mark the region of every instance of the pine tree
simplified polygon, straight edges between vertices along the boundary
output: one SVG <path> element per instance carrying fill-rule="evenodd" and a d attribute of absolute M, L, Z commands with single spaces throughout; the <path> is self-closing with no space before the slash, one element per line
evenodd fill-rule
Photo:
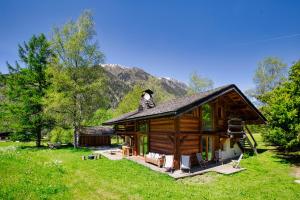
<path fill-rule="evenodd" d="M 44 107 L 42 103 L 42 99 L 49 84 L 48 84 L 45 71 L 51 59 L 54 55 L 50 48 L 50 45 L 44 34 L 37 36 L 32 36 L 28 43 L 24 42 L 23 46 L 19 45 L 19 57 L 25 67 L 21 68 L 17 61 L 15 67 L 7 63 L 9 70 L 9 75 L 6 81 L 6 94 L 8 101 L 6 107 L 9 112 L 9 118 L 12 119 L 11 129 L 20 134 L 30 133 L 35 137 L 37 146 L 41 146 L 41 137 L 43 129 L 48 125 L 49 120 L 45 118 L 43 111 Z"/>

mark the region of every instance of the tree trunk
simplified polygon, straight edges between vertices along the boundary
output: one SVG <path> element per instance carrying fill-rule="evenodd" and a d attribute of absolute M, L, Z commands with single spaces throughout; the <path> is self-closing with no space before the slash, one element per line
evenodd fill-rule
<path fill-rule="evenodd" d="M 37 134 L 36 141 L 36 146 L 39 147 L 41 146 L 41 132 L 42 130 L 40 126 L 39 126 L 36 131 L 37 131 L 36 134 Z"/>
<path fill-rule="evenodd" d="M 76 126 L 74 129 L 74 148 L 77 148 L 78 146 L 78 129 Z"/>

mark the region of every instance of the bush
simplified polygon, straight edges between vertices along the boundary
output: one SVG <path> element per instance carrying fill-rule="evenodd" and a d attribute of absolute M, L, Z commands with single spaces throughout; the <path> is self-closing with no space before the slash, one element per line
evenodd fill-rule
<path fill-rule="evenodd" d="M 33 136 L 35 135 L 29 132 L 14 132 L 9 135 L 9 139 L 13 141 L 20 141 L 25 142 L 32 141 L 35 137 Z"/>
<path fill-rule="evenodd" d="M 72 143 L 73 141 L 73 130 L 71 129 L 65 129 L 58 127 L 54 128 L 49 134 L 49 138 L 51 142 L 60 142 L 66 144 Z"/>
<path fill-rule="evenodd" d="M 262 108 L 262 110 L 268 120 L 268 129 L 263 135 L 265 140 L 274 144 L 282 147 L 286 150 L 292 151 L 300 149 L 300 142 L 299 138 L 300 128 L 300 68 L 300 62 L 298 62 L 291 67 L 288 80 L 263 96 L 265 104 Z"/>
<path fill-rule="evenodd" d="M 285 131 L 280 128 L 278 128 L 270 129 L 272 128 L 268 129 L 264 132 L 263 131 L 262 135 L 265 141 L 271 142 L 272 144 L 280 146 L 285 146 L 287 144 L 287 140 Z"/>

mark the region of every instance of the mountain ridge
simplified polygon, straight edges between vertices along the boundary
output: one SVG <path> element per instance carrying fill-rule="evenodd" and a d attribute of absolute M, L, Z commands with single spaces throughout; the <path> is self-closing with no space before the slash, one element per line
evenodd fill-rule
<path fill-rule="evenodd" d="M 149 73 L 142 69 L 138 67 L 131 67 L 125 66 L 118 64 L 102 64 L 98 65 L 104 70 L 104 72 L 109 79 L 109 99 L 113 108 L 115 108 L 124 96 L 130 91 L 131 91 L 134 85 L 141 84 L 148 84 L 149 81 L 154 81 L 157 87 L 161 87 L 163 91 L 167 94 L 172 95 L 175 97 L 179 97 L 183 96 L 187 94 L 188 87 L 185 83 L 180 81 L 173 78 L 165 77 L 158 77 Z"/>

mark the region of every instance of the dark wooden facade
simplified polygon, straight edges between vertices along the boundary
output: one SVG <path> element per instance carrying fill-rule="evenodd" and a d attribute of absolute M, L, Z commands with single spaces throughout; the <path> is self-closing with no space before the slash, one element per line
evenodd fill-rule
<path fill-rule="evenodd" d="M 112 128 L 108 127 L 99 126 L 97 127 L 85 127 L 81 128 L 78 140 L 78 145 L 83 147 L 90 146 L 107 146 L 111 145 L 111 136 L 114 135 L 114 132 Z"/>
<path fill-rule="evenodd" d="M 8 132 L 0 132 L 0 140 L 8 140 L 9 136 L 10 133 Z"/>
<path fill-rule="evenodd" d="M 196 153 L 211 152 L 222 148 L 224 141 L 230 137 L 227 134 L 227 122 L 229 118 L 233 116 L 242 118 L 247 124 L 259 123 L 263 123 L 262 121 L 252 120 L 257 118 L 257 113 L 245 102 L 241 96 L 234 91 L 225 94 L 220 96 L 207 102 L 212 110 L 211 123 L 211 130 L 204 130 L 203 127 L 202 111 L 203 105 L 196 106 L 193 108 L 177 116 L 151 118 L 144 120 L 135 120 L 116 124 L 115 127 L 116 133 L 121 136 L 130 136 L 133 141 L 133 149 L 134 155 L 139 155 L 141 146 L 139 141 L 140 135 L 147 135 L 148 139 L 148 151 L 165 154 L 173 154 L 175 159 L 174 163 L 176 169 L 179 165 L 180 155 L 192 155 L 192 163 L 196 164 Z M 139 124 L 142 123 L 147 124 L 147 131 L 141 132 L 139 130 Z M 207 160 L 212 160 L 214 155 L 207 156 Z"/>
<path fill-rule="evenodd" d="M 79 146 L 85 147 L 88 146 L 107 146 L 111 145 L 111 136 L 94 135 L 79 135 Z"/>
<path fill-rule="evenodd" d="M 204 93 L 186 97 L 168 102 L 163 103 L 155 107 L 141 111 L 136 111 L 124 114 L 118 118 L 112 119 L 104 123 L 104 125 L 113 125 L 117 135 L 124 137 L 127 144 L 129 139 L 129 144 L 133 150 L 133 155 L 143 156 L 148 152 L 152 152 L 170 155 L 174 155 L 174 166 L 178 169 L 181 155 L 190 155 L 192 159 L 192 163 L 196 165 L 196 153 L 201 153 L 203 158 L 209 161 L 214 159 L 215 151 L 220 150 L 226 154 L 228 158 L 232 157 L 236 155 L 236 150 L 241 150 L 241 145 L 234 145 L 240 139 L 239 136 L 228 134 L 228 120 L 236 118 L 240 119 L 247 124 L 260 124 L 265 123 L 265 118 L 238 88 L 234 85 L 228 85 Z M 230 143 L 230 150 L 227 149 Z"/>

